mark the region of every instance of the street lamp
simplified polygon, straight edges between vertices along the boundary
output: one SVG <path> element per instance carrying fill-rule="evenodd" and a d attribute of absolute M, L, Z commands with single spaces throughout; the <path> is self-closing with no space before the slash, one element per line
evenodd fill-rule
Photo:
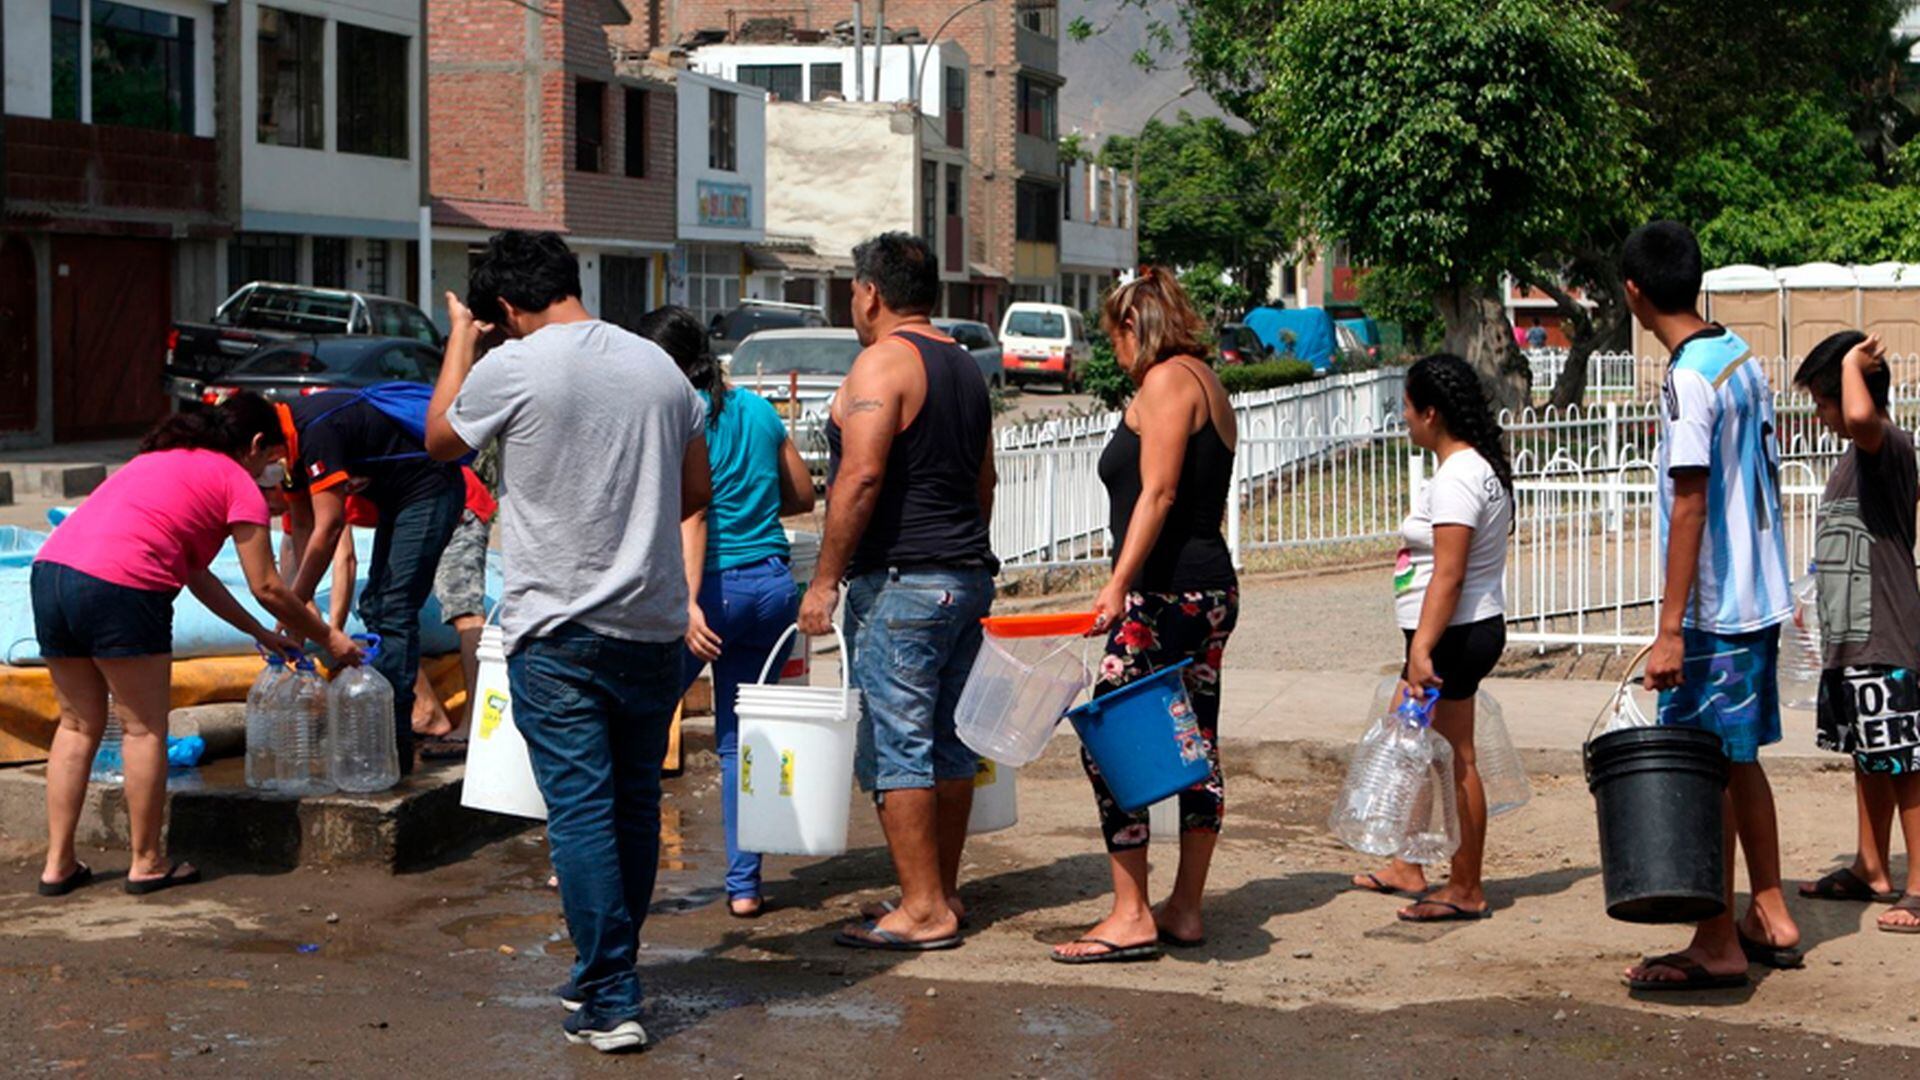
<path fill-rule="evenodd" d="M 1140 186 L 1140 170 L 1141 154 L 1148 128 L 1159 113 L 1195 92 L 1197 84 L 1190 81 L 1175 95 L 1152 110 L 1141 126 L 1140 133 L 1135 140 L 1130 181 L 1132 196 L 1131 224 L 1135 249 L 1135 263 L 1137 268 L 1141 261 L 1140 240 L 1140 217 L 1141 209 Z"/>
<path fill-rule="evenodd" d="M 963 13 L 993 0 L 971 0 L 951 12 L 947 17 L 924 42 L 924 58 L 917 76 L 912 71 L 912 51 L 909 45 L 908 54 L 910 85 L 914 88 L 911 101 L 916 119 L 923 113 L 921 105 L 925 76 L 933 55 L 932 50 L 945 30 Z"/>

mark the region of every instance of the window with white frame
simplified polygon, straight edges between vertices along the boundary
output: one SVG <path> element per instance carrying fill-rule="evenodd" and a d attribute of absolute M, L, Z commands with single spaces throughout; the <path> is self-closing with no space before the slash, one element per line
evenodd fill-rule
<path fill-rule="evenodd" d="M 741 252 L 737 246 L 721 245 L 689 245 L 687 257 L 687 306 L 705 322 L 711 322 L 714 316 L 731 310 L 739 304 L 741 292 Z"/>

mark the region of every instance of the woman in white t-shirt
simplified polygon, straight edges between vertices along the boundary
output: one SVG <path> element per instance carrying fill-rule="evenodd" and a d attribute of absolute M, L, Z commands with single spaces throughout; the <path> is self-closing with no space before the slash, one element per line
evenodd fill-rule
<path fill-rule="evenodd" d="M 1398 914 L 1402 920 L 1420 922 L 1484 919 L 1491 914 L 1481 882 L 1487 811 L 1474 753 L 1474 698 L 1480 683 L 1496 666 L 1505 646 L 1503 575 L 1513 518 L 1511 472 L 1501 433 L 1474 369 L 1458 356 L 1438 354 L 1417 361 L 1407 373 L 1404 413 L 1413 444 L 1438 456 L 1439 466 L 1420 491 L 1402 527 L 1403 545 L 1395 567 L 1397 621 L 1407 640 L 1401 691 L 1417 693 L 1431 687 L 1440 693 L 1433 726 L 1452 746 L 1462 835 L 1446 884 L 1429 892 L 1422 867 L 1396 860 L 1380 871 L 1355 876 L 1356 888 L 1416 898 Z"/>

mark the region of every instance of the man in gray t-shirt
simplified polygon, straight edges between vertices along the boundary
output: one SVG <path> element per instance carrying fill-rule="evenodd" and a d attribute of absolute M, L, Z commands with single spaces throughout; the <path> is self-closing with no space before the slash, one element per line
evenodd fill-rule
<path fill-rule="evenodd" d="M 496 440 L 500 444 L 505 585 L 503 615 L 514 723 L 523 736 L 548 813 L 547 836 L 578 961 L 560 997 L 575 1009 L 564 1022 L 567 1039 L 609 1052 L 644 1045 L 636 961 L 639 931 L 651 901 L 659 844 L 660 772 L 679 689 L 688 600 L 678 525 L 711 494 L 702 402 L 674 364 L 655 344 L 592 317 L 581 304 L 577 260 L 557 235 L 509 232 L 496 235 L 472 273 L 467 304 L 448 294 L 451 331 L 428 419 L 427 446 L 438 459 L 454 459 Z M 475 365 L 477 341 L 495 328 L 508 339 Z"/>

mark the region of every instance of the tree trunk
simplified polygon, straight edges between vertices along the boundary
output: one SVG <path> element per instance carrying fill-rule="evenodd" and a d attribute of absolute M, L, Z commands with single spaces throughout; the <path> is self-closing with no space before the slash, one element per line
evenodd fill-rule
<path fill-rule="evenodd" d="M 1568 359 L 1553 388 L 1550 404 L 1561 409 L 1584 403 L 1591 353 L 1614 342 L 1630 316 L 1624 302 L 1624 292 L 1615 260 L 1605 257 L 1587 261 L 1585 268 L 1592 272 L 1584 294 L 1596 305 L 1590 310 L 1579 304 L 1563 289 L 1551 283 L 1538 286 L 1552 297 L 1571 332 Z"/>
<path fill-rule="evenodd" d="M 1444 348 L 1464 358 L 1478 373 L 1494 407 L 1518 410 L 1530 404 L 1530 367 L 1514 338 L 1512 326 L 1498 295 L 1487 287 L 1478 285 L 1443 289 L 1434 299 L 1445 326 Z"/>

